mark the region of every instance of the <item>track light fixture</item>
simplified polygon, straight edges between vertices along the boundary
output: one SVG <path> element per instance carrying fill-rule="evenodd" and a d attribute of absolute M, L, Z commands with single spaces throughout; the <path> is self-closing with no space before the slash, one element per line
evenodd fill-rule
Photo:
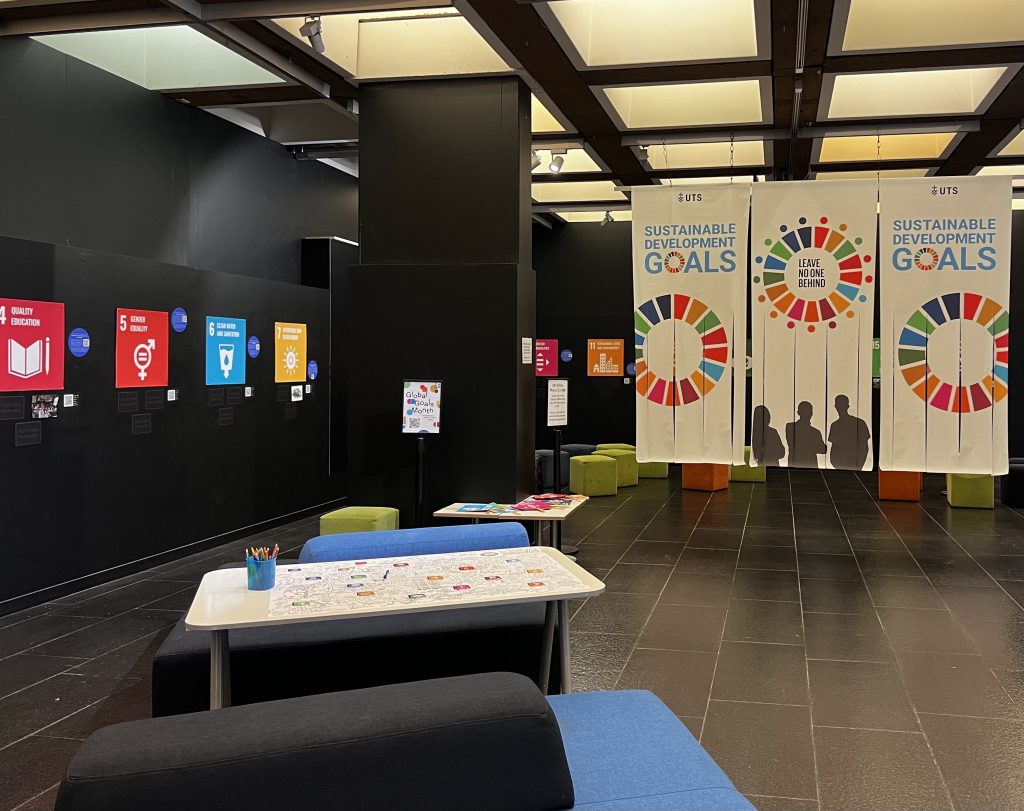
<path fill-rule="evenodd" d="M 604 216 L 600 224 L 602 227 L 614 221 L 614 219 L 610 211 L 605 212 Z"/>
<path fill-rule="evenodd" d="M 326 50 L 322 35 L 322 22 L 320 16 L 309 16 L 300 28 L 300 34 L 309 40 L 310 45 L 316 53 L 323 54 Z"/>
<path fill-rule="evenodd" d="M 531 150 L 531 171 L 536 169 L 542 164 L 542 160 L 536 150 Z"/>
<path fill-rule="evenodd" d="M 552 173 L 556 173 L 560 172 L 564 164 L 565 159 L 564 155 L 557 155 L 553 154 L 549 165 L 549 169 Z"/>

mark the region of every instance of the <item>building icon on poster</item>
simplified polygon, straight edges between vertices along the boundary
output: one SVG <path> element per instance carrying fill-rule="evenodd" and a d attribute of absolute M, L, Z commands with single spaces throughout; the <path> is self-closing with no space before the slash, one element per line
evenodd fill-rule
<path fill-rule="evenodd" d="M 613 361 L 609 361 L 606 353 L 602 352 L 599 355 L 598 363 L 594 364 L 593 371 L 596 374 L 618 374 L 619 372 L 618 365 Z"/>

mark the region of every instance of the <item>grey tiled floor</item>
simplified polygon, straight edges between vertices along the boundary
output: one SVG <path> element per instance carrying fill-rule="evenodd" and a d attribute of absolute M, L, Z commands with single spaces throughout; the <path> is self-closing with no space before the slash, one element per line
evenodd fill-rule
<path fill-rule="evenodd" d="M 581 544 L 580 562 L 607 581 L 607 593 L 574 607 L 573 658 L 577 689 L 647 688 L 655 692 L 674 710 L 761 811 L 815 809 L 1024 809 L 1024 517 L 1000 506 L 995 511 L 950 510 L 941 495 L 942 479 L 929 479 L 922 504 L 876 503 L 873 475 L 771 470 L 767 485 L 736 484 L 715 496 L 680 490 L 676 470 L 670 480 L 648 480 L 613 497 L 593 500 L 565 527 L 565 542 Z M 58 779 L 83 738 L 99 726 L 148 715 L 150 658 L 168 628 L 186 609 L 202 573 L 238 556 L 248 539 L 0 620 L 0 809 L 50 809 Z M 258 539 L 293 549 L 316 532 L 316 521 L 303 521 L 261 535 Z"/>

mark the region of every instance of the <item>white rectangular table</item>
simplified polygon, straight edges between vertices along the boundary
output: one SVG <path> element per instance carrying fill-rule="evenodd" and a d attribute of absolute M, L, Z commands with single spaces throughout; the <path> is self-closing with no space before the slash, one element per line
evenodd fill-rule
<path fill-rule="evenodd" d="M 509 549 L 307 564 L 279 564 L 274 588 L 267 591 L 248 591 L 246 569 L 222 569 L 205 574 L 184 622 L 188 631 L 211 631 L 210 709 L 230 706 L 229 630 L 361 617 L 370 617 L 527 602 L 546 602 L 540 681 L 542 690 L 547 693 L 556 620 L 560 637 L 563 692 L 571 692 L 568 599 L 591 597 L 604 591 L 604 584 L 563 554 L 551 547 L 521 547 Z"/>
<path fill-rule="evenodd" d="M 589 500 L 587 496 L 577 495 L 570 495 L 571 503 L 567 505 L 553 505 L 548 510 L 532 511 L 520 511 L 511 509 L 513 505 L 499 505 L 500 510 L 477 511 L 464 511 L 465 507 L 471 506 L 475 503 L 456 502 L 434 512 L 433 516 L 437 518 L 462 519 L 471 519 L 473 523 L 478 523 L 481 519 L 525 522 L 550 522 L 550 534 L 551 542 L 556 548 L 561 549 L 561 538 L 560 525 Z"/>

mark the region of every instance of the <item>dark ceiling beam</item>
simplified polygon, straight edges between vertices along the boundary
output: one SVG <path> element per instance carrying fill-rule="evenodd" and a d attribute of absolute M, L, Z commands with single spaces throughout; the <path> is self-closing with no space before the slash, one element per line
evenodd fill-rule
<path fill-rule="evenodd" d="M 0 3 L 0 37 L 39 35 L 94 30 L 102 30 L 172 24 L 188 22 L 189 18 L 179 10 L 157 3 L 140 2 L 136 0 L 99 0 L 95 2 L 77 2 L 7 8 L 4 3 Z"/>
<path fill-rule="evenodd" d="M 879 161 L 873 160 L 837 162 L 819 162 L 812 165 L 809 170 L 816 172 L 875 171 L 893 169 L 931 169 L 941 166 L 942 159 L 906 159 L 902 160 L 883 160 Z"/>
<path fill-rule="evenodd" d="M 803 70 L 799 77 L 802 89 L 798 122 L 799 127 L 812 127 L 816 122 L 821 95 L 823 66 L 826 57 L 835 0 L 813 0 L 808 7 Z M 797 180 L 806 179 L 810 170 L 812 143 L 810 139 L 795 137 L 792 141 L 789 175 L 790 179 Z"/>
<path fill-rule="evenodd" d="M 678 65 L 667 65 L 593 69 L 580 71 L 581 78 L 590 86 L 638 84 L 674 83 L 758 77 L 770 75 L 772 64 L 770 60 L 757 60 L 755 61 L 735 61 L 711 63 L 698 63 Z"/>
<path fill-rule="evenodd" d="M 275 104 L 324 99 L 307 87 L 299 85 L 273 85 L 260 87 L 242 87 L 207 90 L 194 90 L 172 92 L 165 94 L 196 107 L 213 107 Z"/>
<path fill-rule="evenodd" d="M 982 115 L 980 130 L 965 135 L 940 168 L 936 174 L 944 176 L 969 174 L 986 160 L 993 151 L 1019 126 L 1024 115 L 1024 69 L 1020 69 Z"/>
<path fill-rule="evenodd" d="M 625 185 L 646 185 L 652 182 L 635 154 L 621 144 L 621 136 L 616 126 L 534 9 L 528 4 L 519 4 L 503 0 L 467 0 L 467 4 L 479 19 L 544 91 L 561 113 L 565 115 L 615 177 Z"/>
<path fill-rule="evenodd" d="M 994 65 L 1024 62 L 1024 46 L 999 46 L 995 47 L 961 48 L 948 48 L 932 50 L 826 56 L 822 67 L 825 73 L 869 72 Z"/>
<path fill-rule="evenodd" d="M 774 0 L 771 5 L 772 51 L 772 125 L 776 128 L 790 128 L 792 121 L 792 108 L 795 83 L 795 59 L 797 35 L 797 0 Z M 788 176 L 790 151 L 788 141 L 779 139 L 772 144 L 773 160 L 778 180 Z"/>

